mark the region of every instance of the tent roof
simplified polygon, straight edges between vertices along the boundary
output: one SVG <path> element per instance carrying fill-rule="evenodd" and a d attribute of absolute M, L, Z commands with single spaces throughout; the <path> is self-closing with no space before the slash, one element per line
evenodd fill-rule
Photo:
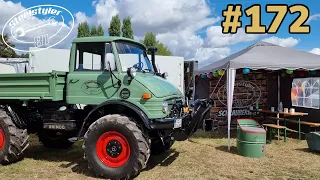
<path fill-rule="evenodd" d="M 290 48 L 284 47 L 269 43 L 261 41 L 246 48 L 232 55 L 218 61 L 214 62 L 199 69 L 198 69 L 197 73 L 205 73 L 221 69 L 226 69 L 227 67 L 237 69 L 242 68 L 259 69 L 274 70 L 285 69 L 289 69 L 293 70 L 300 69 L 311 70 L 320 69 L 320 55 L 313 54 L 308 52 L 297 50 Z"/>

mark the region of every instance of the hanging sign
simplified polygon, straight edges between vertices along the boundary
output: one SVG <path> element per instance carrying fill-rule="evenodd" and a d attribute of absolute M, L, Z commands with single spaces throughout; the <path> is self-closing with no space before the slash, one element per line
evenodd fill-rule
<path fill-rule="evenodd" d="M 235 108 L 247 108 L 250 106 L 255 104 L 260 99 L 261 95 L 261 90 L 258 85 L 249 81 L 237 81 L 239 82 L 235 82 L 234 89 L 233 103 L 232 107 Z M 227 106 L 227 92 L 226 85 L 224 85 L 219 88 L 217 95 L 218 99 L 223 105 Z"/>

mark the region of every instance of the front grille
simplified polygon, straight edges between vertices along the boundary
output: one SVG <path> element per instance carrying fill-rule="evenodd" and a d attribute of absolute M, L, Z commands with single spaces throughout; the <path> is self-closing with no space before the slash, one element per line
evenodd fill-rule
<path fill-rule="evenodd" d="M 170 110 L 169 117 L 175 117 L 180 116 L 180 111 L 181 113 L 183 103 L 182 99 L 181 99 L 171 98 L 173 99 L 169 99 L 167 100 L 168 104 L 168 109 Z"/>

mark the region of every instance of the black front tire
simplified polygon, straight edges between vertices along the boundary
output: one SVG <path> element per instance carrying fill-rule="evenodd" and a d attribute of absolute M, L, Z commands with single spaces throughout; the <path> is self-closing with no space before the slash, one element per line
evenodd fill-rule
<path fill-rule="evenodd" d="M 171 140 L 170 137 L 166 139 L 162 143 L 161 139 L 153 140 L 151 142 L 151 154 L 154 155 L 159 155 L 165 152 L 171 148 L 174 143 L 174 140 Z"/>
<path fill-rule="evenodd" d="M 83 147 L 85 155 L 84 155 L 88 162 L 90 168 L 94 170 L 98 176 L 100 176 L 111 179 L 129 179 L 135 177 L 145 168 L 150 155 L 150 151 L 149 147 L 148 140 L 141 129 L 137 125 L 135 122 L 131 121 L 128 117 L 119 115 L 109 115 L 102 117 L 92 124 L 90 126 L 84 137 L 84 142 Z M 118 137 L 124 138 L 120 141 L 126 141 L 129 148 L 125 148 L 122 146 L 117 150 L 122 149 L 119 156 L 123 155 L 124 149 L 129 149 L 130 155 L 127 153 L 124 154 L 128 155 L 128 159 L 123 161 L 122 160 L 122 164 L 115 165 L 108 161 L 104 161 L 99 154 L 103 154 L 101 151 L 111 152 L 106 150 L 111 140 L 101 141 L 99 139 L 105 136 L 103 135 L 111 133 L 116 134 L 114 138 L 111 134 L 107 136 L 115 141 Z M 109 153 L 107 158 L 112 159 Z M 105 142 L 105 144 L 101 144 L 100 142 Z M 124 151 L 128 153 L 128 150 Z"/>
<path fill-rule="evenodd" d="M 7 112 L 1 109 L 0 110 L 0 134 L 2 141 L 1 139 L 0 160 L 0 164 L 5 165 L 7 165 L 18 161 L 23 159 L 24 152 L 29 145 L 28 140 L 29 136 L 26 129 L 21 129 L 16 126 L 13 122 L 11 118 L 7 113 Z"/>

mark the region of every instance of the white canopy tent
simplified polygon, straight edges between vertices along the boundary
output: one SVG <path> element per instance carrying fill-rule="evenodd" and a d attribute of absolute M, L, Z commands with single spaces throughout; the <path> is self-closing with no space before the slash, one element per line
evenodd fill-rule
<path fill-rule="evenodd" d="M 206 73 L 218 70 L 225 69 L 227 72 L 227 108 L 228 130 L 228 150 L 230 150 L 230 136 L 231 114 L 232 108 L 234 87 L 235 81 L 236 69 L 247 68 L 255 70 L 259 69 L 270 70 L 290 69 L 291 70 L 301 69 L 306 70 L 313 70 L 320 69 L 320 56 L 307 52 L 284 47 L 283 47 L 265 42 L 259 42 L 252 45 L 243 50 L 221 60 L 214 62 L 203 67 L 198 69 L 197 74 Z"/>

